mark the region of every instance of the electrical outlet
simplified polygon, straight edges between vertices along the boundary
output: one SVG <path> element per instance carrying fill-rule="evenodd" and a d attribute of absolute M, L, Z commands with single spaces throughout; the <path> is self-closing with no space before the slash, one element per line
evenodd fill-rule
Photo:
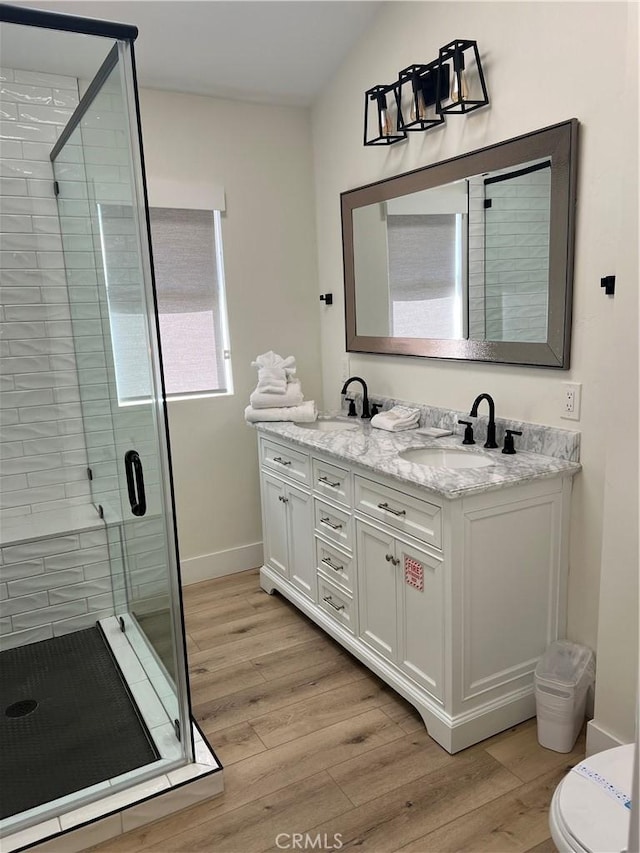
<path fill-rule="evenodd" d="M 562 395 L 562 405 L 560 417 L 566 419 L 580 421 L 581 401 L 581 383 L 562 383 L 563 394 Z"/>

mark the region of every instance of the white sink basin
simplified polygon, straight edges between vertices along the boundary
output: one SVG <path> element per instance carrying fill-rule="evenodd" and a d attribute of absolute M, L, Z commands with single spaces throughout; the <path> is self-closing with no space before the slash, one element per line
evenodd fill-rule
<path fill-rule="evenodd" d="M 345 421 L 335 420 L 318 420 L 311 423 L 298 423 L 295 425 L 302 429 L 324 432 L 329 432 L 358 429 L 358 424 L 350 423 Z"/>
<path fill-rule="evenodd" d="M 401 458 L 413 463 L 429 467 L 456 469 L 471 468 L 480 468 L 492 465 L 493 461 L 485 456 L 466 450 L 451 448 L 412 448 L 399 453 Z"/>

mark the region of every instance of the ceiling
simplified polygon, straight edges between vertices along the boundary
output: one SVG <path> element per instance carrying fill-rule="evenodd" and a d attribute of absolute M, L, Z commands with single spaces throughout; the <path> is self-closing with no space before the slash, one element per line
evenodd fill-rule
<path fill-rule="evenodd" d="M 135 46 L 139 86 L 284 105 L 309 106 L 366 29 L 381 6 L 381 0 L 178 0 L 45 0 L 18 0 L 17 5 L 133 24 L 140 30 Z M 8 51 L 26 53 L 36 70 L 83 76 L 70 70 L 74 55 L 49 31 L 39 31 L 37 47 L 27 50 L 14 36 L 2 39 L 3 61 L 10 65 Z M 80 47 L 86 54 L 91 52 L 86 44 Z"/>

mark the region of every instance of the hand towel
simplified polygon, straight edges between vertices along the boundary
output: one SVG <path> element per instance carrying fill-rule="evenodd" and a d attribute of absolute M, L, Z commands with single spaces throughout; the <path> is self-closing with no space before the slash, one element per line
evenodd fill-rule
<path fill-rule="evenodd" d="M 254 423 L 262 421 L 283 421 L 305 423 L 314 422 L 317 418 L 317 409 L 314 400 L 304 402 L 301 406 L 274 408 L 256 409 L 249 405 L 245 410 L 245 420 L 249 423 Z"/>
<path fill-rule="evenodd" d="M 250 404 L 255 409 L 291 407 L 301 405 L 304 399 L 303 393 L 302 393 L 300 380 L 295 379 L 287 383 L 285 393 L 263 392 L 259 386 L 250 396 Z"/>
<path fill-rule="evenodd" d="M 393 408 L 374 416 L 371 420 L 372 427 L 394 432 L 417 428 L 419 424 L 420 413 L 420 409 L 414 409 L 404 406 L 394 406 Z"/>

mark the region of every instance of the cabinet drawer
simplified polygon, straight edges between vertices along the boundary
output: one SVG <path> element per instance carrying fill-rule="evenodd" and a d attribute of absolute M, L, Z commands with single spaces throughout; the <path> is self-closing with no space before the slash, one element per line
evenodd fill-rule
<path fill-rule="evenodd" d="M 355 633 L 354 619 L 355 617 L 355 611 L 353 599 L 343 590 L 341 590 L 336 586 L 319 574 L 318 577 L 318 603 L 322 610 L 329 615 L 336 621 L 352 633 Z"/>
<path fill-rule="evenodd" d="M 351 479 L 349 471 L 334 465 L 312 458 L 313 486 L 315 491 L 326 496 L 335 501 L 351 507 L 352 501 Z"/>
<path fill-rule="evenodd" d="M 437 548 L 441 548 L 441 511 L 440 507 L 422 500 L 406 495 L 401 492 L 358 476 L 355 477 L 355 506 L 357 510 L 385 523 Z"/>
<path fill-rule="evenodd" d="M 316 563 L 317 569 L 324 573 L 330 579 L 350 591 L 353 592 L 353 571 L 352 558 L 343 553 L 336 548 L 324 542 L 320 538 L 316 537 L 315 543 L 316 549 Z"/>
<path fill-rule="evenodd" d="M 348 550 L 352 550 L 352 521 L 351 514 L 345 510 L 330 505 L 314 497 L 314 512 L 315 528 L 317 532 Z"/>
<path fill-rule="evenodd" d="M 262 461 L 263 465 L 274 471 L 287 476 L 301 483 L 310 483 L 310 462 L 309 455 L 275 443 L 268 440 L 262 440 Z"/>

